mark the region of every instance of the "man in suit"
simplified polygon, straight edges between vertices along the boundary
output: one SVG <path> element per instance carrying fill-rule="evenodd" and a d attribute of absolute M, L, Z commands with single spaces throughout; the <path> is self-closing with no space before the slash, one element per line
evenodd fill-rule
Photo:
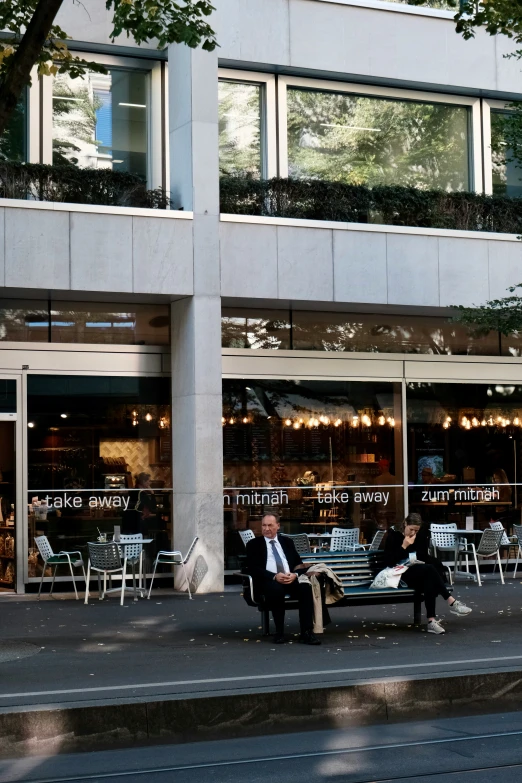
<path fill-rule="evenodd" d="M 253 578 L 255 591 L 264 595 L 267 605 L 271 609 L 276 629 L 273 643 L 280 644 L 285 642 L 284 632 L 285 596 L 289 595 L 299 601 L 299 614 L 301 631 L 300 642 L 315 645 L 322 644 L 313 633 L 313 599 L 311 585 L 298 582 L 298 574 L 312 573 L 302 561 L 291 539 L 279 534 L 280 525 L 278 517 L 272 513 L 266 513 L 262 519 L 262 535 L 248 542 L 246 547 L 247 563 L 247 571 Z"/>

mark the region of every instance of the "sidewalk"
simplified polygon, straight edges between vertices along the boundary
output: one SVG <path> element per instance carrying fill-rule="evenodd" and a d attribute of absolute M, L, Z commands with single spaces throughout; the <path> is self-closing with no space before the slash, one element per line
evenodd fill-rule
<path fill-rule="evenodd" d="M 445 615 L 447 634 L 439 637 L 412 626 L 412 605 L 343 608 L 331 611 L 333 622 L 324 635 L 322 647 L 309 647 L 296 643 L 274 646 L 270 637 L 261 637 L 259 613 L 245 604 L 238 591 L 198 596 L 191 602 L 187 596 L 166 591 L 134 604 L 129 598 L 122 609 L 114 596 L 100 603 L 95 597 L 88 606 L 69 598 L 0 598 L 3 634 L 0 644 L 0 720 L 28 710 L 51 708 L 62 713 L 92 706 L 97 717 L 101 706 L 139 705 L 178 702 L 189 727 L 188 713 L 204 709 L 204 704 L 219 704 L 220 721 L 230 724 L 226 704 L 235 704 L 234 710 L 255 712 L 265 697 L 265 716 L 293 711 L 298 691 L 310 706 L 302 709 L 311 714 L 313 701 L 321 693 L 321 709 L 339 698 L 344 705 L 348 688 L 357 695 L 357 720 L 372 721 L 371 715 L 362 715 L 368 704 L 378 718 L 389 717 L 389 704 L 384 704 L 398 683 L 408 684 L 408 699 L 400 695 L 400 707 L 404 710 L 407 699 L 414 709 L 419 697 L 412 688 L 416 680 L 424 693 L 442 693 L 451 677 L 456 694 L 450 694 L 448 703 L 458 702 L 457 693 L 486 692 L 520 698 L 518 693 L 522 658 L 522 582 L 507 580 L 505 587 L 495 580 L 481 587 L 457 583 L 456 594 L 474 609 L 466 619 L 451 615 L 445 602 L 438 601 L 439 615 Z M 297 612 L 287 613 L 288 632 L 298 633 Z M 467 675 L 478 676 L 476 689 Z M 499 676 L 488 686 L 487 676 Z M 244 696 L 258 694 L 256 701 Z M 385 694 L 381 683 L 389 683 Z M 282 694 L 276 706 L 276 694 Z"/>

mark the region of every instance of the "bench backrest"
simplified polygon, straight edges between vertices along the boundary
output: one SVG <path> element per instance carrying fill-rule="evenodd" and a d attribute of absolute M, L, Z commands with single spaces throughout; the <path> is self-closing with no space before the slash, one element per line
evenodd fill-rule
<path fill-rule="evenodd" d="M 325 563 L 340 579 L 346 592 L 347 588 L 354 588 L 369 587 L 377 573 L 383 568 L 383 552 L 361 551 L 354 552 L 324 552 L 302 556 L 303 562 L 311 564 L 316 563 Z"/>

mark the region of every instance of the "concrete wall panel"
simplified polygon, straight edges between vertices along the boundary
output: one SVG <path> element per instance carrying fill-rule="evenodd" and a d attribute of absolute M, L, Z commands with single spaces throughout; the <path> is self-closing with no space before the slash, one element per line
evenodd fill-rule
<path fill-rule="evenodd" d="M 510 295 L 507 289 L 510 285 L 515 285 L 522 282 L 522 242 L 502 242 L 488 241 L 489 287 L 489 298 L 500 298 Z"/>
<path fill-rule="evenodd" d="M 354 231 L 333 231 L 334 271 L 334 300 L 340 302 L 387 303 L 387 270 L 386 247 L 386 233 L 365 233 Z"/>
<path fill-rule="evenodd" d="M 70 285 L 69 264 L 69 213 L 49 210 L 31 210 L 12 208 L 5 208 L 5 285 L 11 287 L 53 289 L 68 289 Z"/>
<path fill-rule="evenodd" d="M 400 234 L 387 234 L 388 289 L 388 303 L 393 304 L 408 304 L 414 302 L 420 306 L 439 306 L 438 251 L 438 243 L 437 238 Z"/>
<path fill-rule="evenodd" d="M 225 222 L 220 224 L 221 289 L 222 295 L 233 297 L 266 298 L 278 298 L 277 249 L 277 227 Z"/>
<path fill-rule="evenodd" d="M 160 218 L 148 218 L 133 216 L 132 224 L 133 291 L 137 293 L 189 295 L 193 293 L 192 221 L 184 220 L 167 220 Z"/>
<path fill-rule="evenodd" d="M 333 301 L 333 263 L 332 232 L 324 229 L 286 227 L 279 226 L 277 230 L 278 244 L 278 287 L 279 297 L 283 299 Z"/>
<path fill-rule="evenodd" d="M 488 298 L 489 289 L 488 274 L 488 242 L 471 239 L 457 239 L 440 237 L 439 242 L 440 306 L 448 306 L 459 304 L 465 305 L 480 304 Z"/>
<path fill-rule="evenodd" d="M 128 216 L 76 213 L 71 213 L 71 288 L 80 290 L 132 292 L 133 284 L 132 255 L 132 217 Z"/>

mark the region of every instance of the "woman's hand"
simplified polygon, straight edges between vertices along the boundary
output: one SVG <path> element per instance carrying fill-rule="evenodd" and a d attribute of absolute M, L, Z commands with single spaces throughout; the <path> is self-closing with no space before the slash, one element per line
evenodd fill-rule
<path fill-rule="evenodd" d="M 409 535 L 410 536 L 405 536 L 402 544 L 402 548 L 405 549 L 414 544 L 416 537 L 416 533 L 414 532 Z"/>

